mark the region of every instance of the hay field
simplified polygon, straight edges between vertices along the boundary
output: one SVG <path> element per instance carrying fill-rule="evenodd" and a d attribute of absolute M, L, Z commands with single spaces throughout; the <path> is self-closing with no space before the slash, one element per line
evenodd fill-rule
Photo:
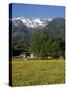
<path fill-rule="evenodd" d="M 23 60 L 18 58 L 14 58 L 12 61 L 12 86 L 25 86 L 40 85 L 45 85 L 48 84 L 46 85 L 51 84 L 60 84 L 65 82 L 65 65 L 64 60 Z"/>

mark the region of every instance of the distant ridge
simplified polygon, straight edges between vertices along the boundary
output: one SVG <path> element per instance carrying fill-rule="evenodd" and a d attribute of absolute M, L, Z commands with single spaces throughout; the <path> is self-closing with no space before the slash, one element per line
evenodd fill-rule
<path fill-rule="evenodd" d="M 49 37 L 52 38 L 60 38 L 64 40 L 65 40 L 65 19 L 61 17 L 57 17 L 59 18 L 54 18 L 54 19 L 50 21 L 46 20 L 49 21 L 46 23 L 49 23 L 45 26 L 46 25 L 41 26 L 38 24 L 37 23 L 38 27 L 31 28 L 31 27 L 26 26 L 26 24 L 29 22 L 25 21 L 28 22 L 26 23 L 21 22 L 23 21 L 19 19 L 9 20 L 11 25 L 12 22 L 12 42 L 15 43 L 15 42 L 18 43 L 29 43 L 31 39 L 33 33 L 37 31 L 43 31 L 47 32 Z M 38 19 L 44 22 L 43 19 L 41 20 L 42 19 Z M 36 21 L 35 19 L 34 21 Z"/>

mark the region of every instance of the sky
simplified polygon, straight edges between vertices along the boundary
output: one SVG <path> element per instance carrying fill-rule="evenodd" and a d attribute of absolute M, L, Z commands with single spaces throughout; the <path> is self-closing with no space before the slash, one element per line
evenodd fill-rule
<path fill-rule="evenodd" d="M 30 18 L 28 19 L 34 18 L 38 18 L 36 17 L 41 18 L 45 18 L 46 19 L 60 17 L 65 17 L 65 7 L 63 6 L 56 6 L 42 5 L 28 4 L 14 3 L 12 5 L 12 18 L 23 17 Z M 11 9 L 10 12 L 11 14 Z"/>

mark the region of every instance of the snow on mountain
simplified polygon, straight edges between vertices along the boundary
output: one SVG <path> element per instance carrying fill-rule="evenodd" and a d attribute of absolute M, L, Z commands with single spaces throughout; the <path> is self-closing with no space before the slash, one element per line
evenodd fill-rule
<path fill-rule="evenodd" d="M 19 17 L 17 18 L 13 18 L 12 21 L 16 24 L 14 25 L 18 25 L 18 24 L 21 20 L 22 24 L 23 24 L 27 26 L 29 28 L 35 28 L 42 27 L 42 28 L 46 26 L 52 19 L 47 19 L 49 20 L 38 18 L 30 19 L 23 17 Z"/>

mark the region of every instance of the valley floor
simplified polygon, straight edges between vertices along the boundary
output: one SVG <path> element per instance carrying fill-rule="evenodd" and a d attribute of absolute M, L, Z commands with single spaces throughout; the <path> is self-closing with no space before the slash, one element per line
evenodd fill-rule
<path fill-rule="evenodd" d="M 46 85 L 51 84 L 60 84 L 65 82 L 65 65 L 64 60 L 19 60 L 19 58 L 17 59 L 18 58 L 12 60 L 12 86 L 25 86 L 40 85 L 45 85 L 48 84 Z"/>

